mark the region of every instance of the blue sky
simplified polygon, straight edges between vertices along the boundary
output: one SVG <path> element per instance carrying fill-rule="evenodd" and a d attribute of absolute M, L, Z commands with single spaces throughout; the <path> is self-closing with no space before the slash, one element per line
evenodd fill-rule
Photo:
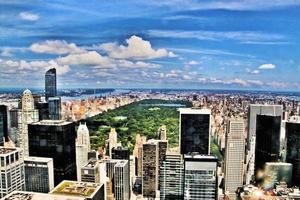
<path fill-rule="evenodd" d="M 58 78 L 60 88 L 81 87 L 159 88 L 254 89 L 287 90 L 299 91 L 300 86 L 300 0 L 245 0 L 241 1 L 171 0 L 166 1 L 152 0 L 143 1 L 137 0 L 112 0 L 108 1 L 92 0 L 61 1 L 55 0 L 32 1 L 0 0 L 0 87 L 43 87 L 44 81 L 44 72 L 51 67 L 56 67 L 59 73 Z"/>

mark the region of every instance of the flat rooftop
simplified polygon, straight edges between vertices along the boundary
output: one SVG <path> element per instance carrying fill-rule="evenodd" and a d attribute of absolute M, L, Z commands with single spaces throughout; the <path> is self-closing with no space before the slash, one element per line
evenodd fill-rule
<path fill-rule="evenodd" d="M 17 148 L 10 148 L 0 147 L 0 155 L 3 154 L 8 154 L 12 152 L 17 151 Z"/>
<path fill-rule="evenodd" d="M 179 110 L 181 115 L 182 114 L 205 114 L 209 115 L 211 114 L 211 110 L 209 109 L 192 108 L 181 108 Z"/>
<path fill-rule="evenodd" d="M 102 184 L 96 183 L 81 182 L 73 181 L 63 181 L 53 189 L 50 193 L 50 194 L 54 194 L 65 195 L 83 197 L 92 198 L 97 190 L 102 186 Z"/>
<path fill-rule="evenodd" d="M 36 157 L 30 156 L 32 157 L 26 157 L 25 156 L 24 161 L 43 162 L 47 163 L 53 161 L 53 159 L 52 158 L 44 157 Z"/>
<path fill-rule="evenodd" d="M 217 158 L 215 156 L 211 155 L 205 155 L 194 153 L 190 154 L 184 154 L 184 159 L 189 159 L 204 160 L 217 160 Z"/>
<path fill-rule="evenodd" d="M 31 123 L 33 125 L 46 125 L 50 126 L 53 125 L 51 126 L 64 125 L 70 124 L 73 122 L 69 122 L 62 120 L 44 120 L 40 121 Z"/>
<path fill-rule="evenodd" d="M 40 199 L 45 200 L 85 200 L 85 198 L 83 197 L 73 197 L 61 195 L 48 194 L 31 192 L 19 191 L 15 191 L 1 199 L 4 200 L 42 200 Z"/>
<path fill-rule="evenodd" d="M 97 165 L 98 161 L 96 160 L 89 160 L 87 164 L 85 164 L 83 168 L 93 168 Z"/>
<path fill-rule="evenodd" d="M 122 160 L 118 162 L 115 166 L 116 167 L 124 167 L 127 163 L 129 161 L 125 160 Z"/>

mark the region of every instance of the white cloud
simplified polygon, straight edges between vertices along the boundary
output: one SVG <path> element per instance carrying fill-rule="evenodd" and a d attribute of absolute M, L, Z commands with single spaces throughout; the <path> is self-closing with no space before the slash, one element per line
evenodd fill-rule
<path fill-rule="evenodd" d="M 264 84 L 262 81 L 258 80 L 248 80 L 247 82 L 250 84 L 257 86 L 263 86 Z"/>
<path fill-rule="evenodd" d="M 71 54 L 64 57 L 57 58 L 56 61 L 61 64 L 70 65 L 89 65 L 103 67 L 114 67 L 116 66 L 113 61 L 113 60 L 105 56 L 100 55 L 98 52 L 94 51 L 90 51 L 88 52 L 81 53 L 79 54 Z"/>
<path fill-rule="evenodd" d="M 277 67 L 273 64 L 263 64 L 258 67 L 260 69 L 274 69 Z"/>
<path fill-rule="evenodd" d="M 45 40 L 47 41 L 32 44 L 30 47 L 31 51 L 36 52 L 34 53 L 39 53 L 58 54 L 69 54 L 69 53 L 73 54 L 82 53 L 86 51 L 80 48 L 74 43 L 67 43 L 66 41 L 62 40 Z"/>
<path fill-rule="evenodd" d="M 191 65 L 199 65 L 200 63 L 200 62 L 192 60 L 193 61 L 191 61 L 186 64 Z"/>
<path fill-rule="evenodd" d="M 37 21 L 39 19 L 39 15 L 28 12 L 21 12 L 19 15 L 20 18 L 24 20 L 31 21 Z"/>
<path fill-rule="evenodd" d="M 0 55 L 4 57 L 12 57 L 13 55 L 11 51 L 12 50 L 8 48 L 4 48 Z"/>
<path fill-rule="evenodd" d="M 191 80 L 193 78 L 191 76 L 187 75 L 183 75 L 183 79 L 186 80 Z"/>
<path fill-rule="evenodd" d="M 174 57 L 178 56 L 176 55 L 172 52 L 165 50 L 167 49 L 161 48 L 156 50 L 152 48 L 151 43 L 148 41 L 144 40 L 140 37 L 133 35 L 128 39 L 126 40 L 127 46 L 122 45 L 118 45 L 115 43 L 105 43 L 99 46 L 102 50 L 106 51 L 111 58 L 124 59 L 144 60 L 151 59 L 166 57 Z"/>
<path fill-rule="evenodd" d="M 124 59 L 120 60 L 117 60 L 115 61 L 117 66 L 123 67 L 126 68 L 159 68 L 160 66 L 161 65 L 150 63 L 148 63 L 140 61 L 134 62 L 126 60 L 122 60 Z"/>

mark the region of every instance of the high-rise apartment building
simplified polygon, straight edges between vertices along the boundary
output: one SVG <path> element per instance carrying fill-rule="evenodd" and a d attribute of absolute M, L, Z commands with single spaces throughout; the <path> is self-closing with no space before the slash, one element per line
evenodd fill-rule
<path fill-rule="evenodd" d="M 206 155 L 210 154 L 210 126 L 211 110 L 207 109 L 180 108 L 180 129 L 179 127 L 180 134 L 180 154 L 187 154 L 192 152 L 196 152 L 200 154 L 204 154 Z"/>
<path fill-rule="evenodd" d="M 230 199 L 236 199 L 236 191 L 239 187 L 243 186 L 244 165 L 245 143 L 245 127 L 243 119 L 233 119 L 229 121 L 227 131 L 226 137 L 225 160 L 225 194 L 229 193 Z"/>
<path fill-rule="evenodd" d="M 54 187 L 54 173 L 53 160 L 52 158 L 40 157 L 25 157 L 24 159 L 25 171 L 25 175 L 26 191 L 36 192 L 47 193 L 51 191 Z"/>
<path fill-rule="evenodd" d="M 21 152 L 23 150 L 19 148 L 8 148 L 0 147 L 0 170 L 1 168 L 0 175 L 0 196 L 1 198 L 14 191 L 21 190 L 25 190 L 25 182 L 24 165 L 23 156 Z"/>
<path fill-rule="evenodd" d="M 8 115 L 7 117 L 8 112 L 7 110 L 7 106 L 3 105 L 0 105 L 0 146 L 3 146 L 5 141 L 8 141 Z"/>
<path fill-rule="evenodd" d="M 159 161 L 158 150 L 158 146 L 157 142 L 151 141 L 146 142 L 148 143 L 143 144 L 142 163 L 143 167 L 142 174 L 142 193 L 145 198 L 156 198 L 156 192 L 158 189 L 158 173 Z"/>
<path fill-rule="evenodd" d="M 56 97 L 57 95 L 57 90 L 56 73 L 56 69 L 54 68 L 52 68 L 48 70 L 45 74 L 45 93 L 46 101 L 48 101 L 49 97 Z"/>
<path fill-rule="evenodd" d="M 22 108 L 18 113 L 18 139 L 17 146 L 18 146 L 23 150 L 24 156 L 28 156 L 29 155 L 28 136 L 28 124 L 32 123 L 33 122 L 37 122 L 39 119 L 38 112 L 39 111 L 34 108 L 34 100 L 32 94 L 30 90 L 26 90 L 23 92 L 22 103 Z"/>
<path fill-rule="evenodd" d="M 291 163 L 293 166 L 292 184 L 297 186 L 300 187 L 300 119 L 299 117 L 297 118 L 291 118 L 291 120 L 287 122 L 286 122 L 285 126 L 286 142 L 286 162 Z"/>
<path fill-rule="evenodd" d="M 48 99 L 48 103 L 49 119 L 52 120 L 60 120 L 61 118 L 61 98 L 59 97 L 49 97 Z"/>
<path fill-rule="evenodd" d="M 218 184 L 217 175 L 217 161 L 218 161 L 216 157 L 207 155 L 192 154 L 190 155 L 184 155 L 184 160 L 185 164 L 184 171 L 184 200 L 199 200 L 201 199 L 206 200 L 217 200 L 217 182 Z"/>
<path fill-rule="evenodd" d="M 181 154 L 166 154 L 165 159 L 160 167 L 160 199 L 163 200 L 172 200 L 174 199 L 179 200 L 183 199 L 184 171 L 184 162 Z"/>
<path fill-rule="evenodd" d="M 46 120 L 33 123 L 28 126 L 29 138 L 29 156 L 46 157 L 53 158 L 54 168 L 54 178 L 55 186 L 63 180 L 76 180 L 76 158 L 75 141 L 76 137 L 75 124 L 70 122 L 66 122 L 61 120 Z"/>
<path fill-rule="evenodd" d="M 86 127 L 86 123 L 80 123 L 80 124 L 77 131 L 76 148 L 76 157 L 77 175 L 77 179 L 80 180 L 81 180 L 81 167 L 87 163 L 89 159 L 88 158 L 88 151 L 89 153 L 91 149 L 90 142 L 89 131 L 87 125 Z"/>
<path fill-rule="evenodd" d="M 249 106 L 248 115 L 248 126 L 247 147 L 247 154 L 246 165 L 247 163 L 246 170 L 247 168 L 246 177 L 246 184 L 249 184 L 250 182 L 253 178 L 255 170 L 255 153 L 257 125 L 257 116 L 265 115 L 266 116 L 271 116 L 275 117 L 276 116 L 281 118 L 283 110 L 283 106 L 281 105 L 266 105 L 256 104 L 252 104 Z"/>

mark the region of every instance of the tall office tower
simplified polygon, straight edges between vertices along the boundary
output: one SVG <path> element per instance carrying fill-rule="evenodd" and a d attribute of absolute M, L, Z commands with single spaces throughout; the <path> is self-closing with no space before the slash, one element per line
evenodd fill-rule
<path fill-rule="evenodd" d="M 158 130 L 159 139 L 162 140 L 167 140 L 167 130 L 166 125 L 162 125 Z"/>
<path fill-rule="evenodd" d="M 0 146 L 4 146 L 4 142 L 7 141 L 8 141 L 8 125 L 7 106 L 3 105 L 0 105 Z"/>
<path fill-rule="evenodd" d="M 38 102 L 35 104 L 35 108 L 38 110 L 39 114 L 39 120 L 42 121 L 40 120 L 45 120 L 49 119 L 49 106 L 48 102 Z"/>
<path fill-rule="evenodd" d="M 217 175 L 217 158 L 214 156 L 204 155 L 194 154 L 196 155 L 190 154 L 192 155 L 184 155 L 185 166 L 184 169 L 184 200 L 197 200 L 201 199 L 210 200 L 216 200 L 218 195 L 217 194 L 217 182 L 218 184 Z"/>
<path fill-rule="evenodd" d="M 52 120 L 60 120 L 61 118 L 61 98 L 59 97 L 49 97 L 48 99 L 48 103 L 49 119 Z"/>
<path fill-rule="evenodd" d="M 134 175 L 141 177 L 142 175 L 142 154 L 143 144 L 146 143 L 146 137 L 144 136 L 140 136 L 140 134 L 137 134 L 136 137 L 135 146 L 133 152 L 134 157 L 135 155 L 135 160 L 136 168 L 135 172 L 136 174 Z"/>
<path fill-rule="evenodd" d="M 196 152 L 200 154 L 204 154 L 206 155 L 210 154 L 210 121 L 211 111 L 208 109 L 200 109 L 184 108 L 180 108 L 180 129 L 179 127 L 180 134 L 180 154 L 187 154 L 192 152 Z"/>
<path fill-rule="evenodd" d="M 183 195 L 184 175 L 184 163 L 182 157 L 182 155 L 178 154 L 166 154 L 165 161 L 163 161 L 161 166 L 160 167 L 160 199 L 163 200 L 171 200 L 175 199 L 178 200 L 183 199 Z"/>
<path fill-rule="evenodd" d="M 162 164 L 165 159 L 166 153 L 167 153 L 168 145 L 168 141 L 166 140 L 157 140 L 158 150 L 158 178 L 160 175 L 160 166 L 162 166 Z M 160 183 L 158 179 L 158 186 L 160 190 Z"/>
<path fill-rule="evenodd" d="M 265 163 L 268 162 L 275 162 L 279 161 L 280 157 L 280 140 L 281 120 L 281 116 L 276 116 L 258 115 L 256 121 L 257 125 L 256 130 L 256 134 L 255 161 L 255 170 L 263 169 Z"/>
<path fill-rule="evenodd" d="M 125 200 L 130 199 L 130 193 L 129 174 L 129 161 L 127 160 L 121 160 L 115 165 L 114 170 L 115 172 L 114 177 L 114 194 L 115 200 Z"/>
<path fill-rule="evenodd" d="M 290 121 L 286 122 L 285 128 L 286 130 L 286 162 L 293 164 L 293 169 L 292 184 L 297 186 L 300 187 L 300 119 L 298 118 L 294 118 L 292 117 Z"/>
<path fill-rule="evenodd" d="M 283 109 L 282 105 L 266 105 L 252 104 L 249 106 L 248 115 L 248 126 L 247 147 L 247 151 L 248 149 L 246 163 L 247 163 L 246 184 L 249 184 L 252 179 L 254 175 L 255 169 L 255 153 L 257 125 L 257 116 L 265 115 L 266 116 L 276 116 L 281 117 Z"/>
<path fill-rule="evenodd" d="M 0 158 L 1 162 L 0 183 L 1 181 L 0 188 L 0 196 L 1 198 L 10 193 L 17 190 L 25 190 L 25 183 L 24 164 L 23 157 L 21 153 L 22 149 L 18 148 L 8 148 L 0 147 Z"/>
<path fill-rule="evenodd" d="M 77 131 L 76 148 L 76 157 L 77 175 L 77 179 L 80 180 L 81 180 L 81 167 L 88 162 L 88 151 L 89 153 L 91 149 L 90 142 L 89 131 L 87 125 L 86 127 L 86 123 L 80 123 L 80 124 Z"/>
<path fill-rule="evenodd" d="M 40 157 L 25 157 L 24 159 L 25 171 L 25 179 L 26 191 L 28 191 L 46 193 L 50 192 L 54 187 L 54 175 L 53 160 L 52 158 Z"/>
<path fill-rule="evenodd" d="M 117 133 L 115 128 L 111 128 L 109 135 L 109 138 L 107 142 L 108 142 L 108 147 L 109 153 L 108 151 L 110 158 L 112 155 L 112 149 L 113 147 L 117 147 Z"/>
<path fill-rule="evenodd" d="M 53 158 L 54 168 L 54 180 L 55 186 L 63 180 L 76 180 L 76 158 L 75 141 L 76 137 L 75 124 L 70 122 L 66 122 L 61 120 L 45 120 L 29 124 L 28 128 L 29 136 L 29 156 L 48 157 Z"/>
<path fill-rule="evenodd" d="M 229 193 L 230 199 L 236 199 L 236 191 L 239 187 L 243 186 L 243 177 L 244 173 L 243 169 L 244 165 L 245 140 L 244 134 L 245 132 L 245 127 L 243 119 L 233 119 L 229 122 L 227 130 L 228 130 L 226 137 L 225 160 L 225 193 Z"/>
<path fill-rule="evenodd" d="M 116 146 L 118 147 L 113 147 L 112 150 L 112 159 L 118 159 L 129 160 L 130 156 L 130 152 L 129 149 L 121 146 Z"/>
<path fill-rule="evenodd" d="M 56 69 L 54 68 L 52 68 L 48 70 L 45 74 L 45 93 L 46 101 L 48 101 L 49 97 L 56 97 L 57 95 L 57 90 L 56 73 Z"/>
<path fill-rule="evenodd" d="M 28 124 L 33 123 L 31 122 L 35 122 L 39 121 L 38 110 L 34 109 L 34 100 L 32 94 L 30 90 L 26 90 L 23 92 L 22 103 L 22 109 L 19 113 L 18 119 L 19 125 L 18 124 L 19 129 L 18 146 L 23 149 L 23 152 L 25 157 L 29 155 L 28 136 Z"/>
<path fill-rule="evenodd" d="M 143 153 L 142 159 L 143 157 L 142 163 L 143 167 L 142 180 L 142 191 L 143 197 L 148 198 L 156 198 L 156 192 L 158 189 L 158 167 L 159 160 L 158 151 L 158 147 L 157 143 L 152 141 L 149 141 L 145 144 L 143 144 Z"/>

